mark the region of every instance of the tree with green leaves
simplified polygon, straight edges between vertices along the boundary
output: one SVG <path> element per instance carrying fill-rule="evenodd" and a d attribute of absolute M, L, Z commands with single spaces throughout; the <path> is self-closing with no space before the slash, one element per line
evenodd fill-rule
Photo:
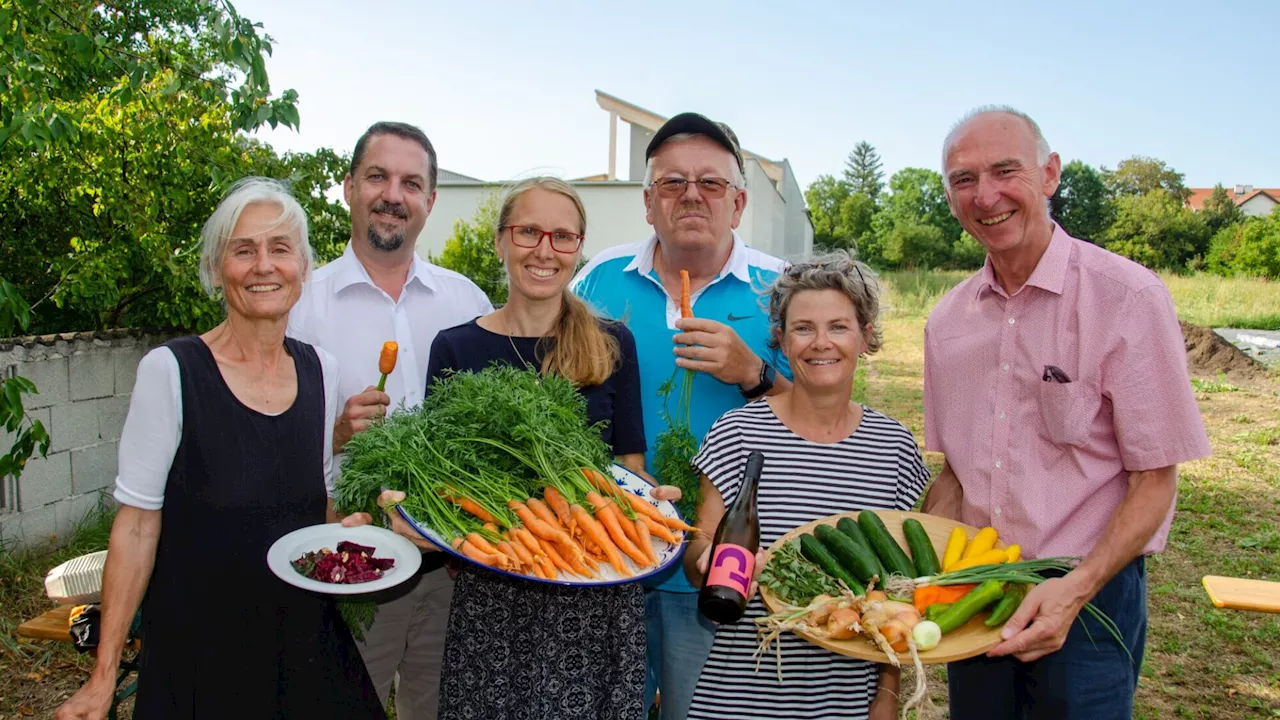
<path fill-rule="evenodd" d="M 1158 188 L 1143 195 L 1126 195 L 1116 199 L 1116 218 L 1105 234 L 1106 248 L 1153 269 L 1183 269 L 1189 260 L 1197 256 L 1203 257 L 1208 245 L 1210 233 L 1202 218 L 1186 207 L 1176 197 Z"/>
<path fill-rule="evenodd" d="M 229 4 L 192 0 L 132 0 L 116 5 L 14 1 L 0 6 L 0 44 L 16 68 L 0 91 L 0 125 L 7 131 L 0 143 L 0 235 L 15 240 L 0 247 L 0 259 L 9 278 L 33 304 L 31 332 L 47 332 L 128 326 L 204 330 L 221 319 L 221 307 L 202 293 L 196 273 L 200 229 L 230 183 L 249 174 L 290 179 L 310 221 L 312 237 L 322 261 L 336 256 L 349 236 L 347 209 L 324 195 L 345 174 L 346 160 L 331 151 L 280 156 L 242 131 L 267 124 L 297 127 L 296 94 L 271 97 L 263 63 L 271 44 L 256 24 L 238 15 Z"/>
<path fill-rule="evenodd" d="M 881 199 L 880 208 L 872 222 L 872 229 L 864 244 L 864 257 L 868 263 L 884 268 L 939 268 L 950 261 L 950 249 L 961 236 L 962 228 L 950 212 L 941 175 L 932 169 L 906 168 L 894 174 L 889 181 L 890 192 Z M 937 233 L 924 229 L 933 228 Z"/>
<path fill-rule="evenodd" d="M 1185 202 L 1190 196 L 1190 190 L 1185 187 L 1182 173 L 1178 172 L 1159 159 L 1141 156 L 1134 156 L 1120 162 L 1115 171 L 1109 171 L 1103 168 L 1102 174 L 1111 194 L 1115 197 L 1130 195 L 1145 195 L 1155 190 L 1163 190 L 1180 202 Z"/>
<path fill-rule="evenodd" d="M 1063 167 L 1059 187 L 1050 200 L 1051 214 L 1068 234 L 1074 237 L 1100 243 L 1114 218 L 1114 209 L 1110 193 L 1101 173 L 1082 161 L 1074 160 Z"/>
<path fill-rule="evenodd" d="M 490 194 L 479 205 L 471 220 L 457 220 L 439 256 L 428 254 L 428 261 L 467 276 L 484 292 L 495 306 L 506 303 L 508 292 L 506 269 L 495 249 L 495 238 L 500 198 L 495 194 Z"/>
<path fill-rule="evenodd" d="M 851 249 L 857 246 L 864 235 L 870 231 L 872 218 L 876 209 L 874 200 L 865 194 L 852 192 L 848 183 L 828 175 L 822 175 L 810 185 L 805 194 L 811 220 L 814 226 L 814 245 L 822 249 Z"/>
<path fill-rule="evenodd" d="M 860 141 L 847 157 L 844 173 L 844 180 L 848 184 L 851 193 L 860 193 L 870 198 L 873 202 L 877 200 L 883 188 L 883 175 L 881 158 L 871 144 L 865 141 Z"/>
<path fill-rule="evenodd" d="M 37 393 L 37 387 L 27 378 L 16 375 L 12 377 L 0 377 L 0 425 L 12 438 L 12 445 L 0 457 L 0 480 L 6 476 L 20 477 L 29 458 L 38 451 L 42 457 L 47 454 L 51 439 L 46 429 L 39 420 L 26 414 L 22 395 Z M 0 276 L 0 337 L 12 337 L 16 331 L 26 332 L 30 321 L 30 308 L 12 284 Z"/>
<path fill-rule="evenodd" d="M 1276 207 L 1266 218 L 1251 217 L 1242 222 L 1224 226 L 1212 238 L 1207 258 L 1207 265 L 1210 272 L 1226 276 L 1263 277 L 1280 281 L 1280 207 Z"/>
<path fill-rule="evenodd" d="M 1229 226 L 1243 222 L 1246 218 L 1244 211 L 1238 206 L 1222 185 L 1218 184 L 1214 188 L 1210 196 L 1206 201 L 1200 213 L 1211 232 L 1216 233 Z"/>

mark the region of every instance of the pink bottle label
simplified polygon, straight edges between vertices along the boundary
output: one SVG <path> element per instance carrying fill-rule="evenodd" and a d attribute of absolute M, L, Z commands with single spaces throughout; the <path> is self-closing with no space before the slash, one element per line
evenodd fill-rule
<path fill-rule="evenodd" d="M 722 542 L 714 551 L 707 581 L 707 585 L 721 585 L 735 589 L 745 597 L 748 593 L 749 587 L 753 574 L 755 555 L 743 547 Z"/>

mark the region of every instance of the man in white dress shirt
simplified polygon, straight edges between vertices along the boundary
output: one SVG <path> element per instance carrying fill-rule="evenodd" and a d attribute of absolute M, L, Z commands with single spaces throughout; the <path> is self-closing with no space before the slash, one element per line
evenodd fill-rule
<path fill-rule="evenodd" d="M 356 144 L 349 173 L 344 180 L 344 194 L 351 211 L 352 236 L 342 256 L 316 271 L 290 315 L 289 335 L 322 348 L 337 357 L 340 366 L 339 393 L 346 402 L 334 430 L 335 465 L 347 440 L 391 407 L 418 405 L 423 399 L 430 346 L 438 332 L 493 311 L 487 296 L 465 276 L 424 262 L 415 252 L 415 244 L 435 201 L 438 166 L 434 147 L 419 128 L 401 123 L 380 121 L 369 128 Z M 358 644 L 371 677 L 384 704 L 396 677 L 396 709 L 399 720 L 424 720 L 437 717 L 439 678 L 453 582 L 442 567 L 443 553 L 425 553 L 419 576 L 378 597 L 379 605 L 373 625 Z M 380 376 L 378 359 L 384 341 L 396 341 L 400 351 L 394 371 L 388 376 L 384 393 L 374 389 Z"/>

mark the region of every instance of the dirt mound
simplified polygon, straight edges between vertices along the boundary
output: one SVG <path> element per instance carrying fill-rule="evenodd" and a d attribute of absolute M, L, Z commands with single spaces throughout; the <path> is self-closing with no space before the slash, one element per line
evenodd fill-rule
<path fill-rule="evenodd" d="M 1193 376 L 1213 378 L 1222 373 L 1232 380 L 1251 380 L 1265 377 L 1270 374 L 1266 367 L 1214 332 L 1212 328 L 1190 325 L 1184 322 L 1180 322 L 1187 352 L 1189 373 Z"/>

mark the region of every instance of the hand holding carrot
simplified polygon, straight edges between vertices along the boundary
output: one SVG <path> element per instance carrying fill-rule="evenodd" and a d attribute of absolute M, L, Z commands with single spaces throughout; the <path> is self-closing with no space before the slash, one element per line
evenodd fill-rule
<path fill-rule="evenodd" d="M 717 379 L 728 384 L 750 389 L 758 384 L 762 361 L 729 325 L 704 318 L 682 318 L 676 322 L 676 327 L 682 331 L 673 337 L 676 365 L 682 368 L 708 373 Z"/>
<path fill-rule="evenodd" d="M 340 453 L 350 438 L 355 434 L 368 428 L 374 419 L 385 416 L 387 408 L 391 401 L 390 395 L 369 385 L 364 392 L 347 399 L 342 412 L 335 424 L 333 442 L 333 450 L 335 454 Z"/>

